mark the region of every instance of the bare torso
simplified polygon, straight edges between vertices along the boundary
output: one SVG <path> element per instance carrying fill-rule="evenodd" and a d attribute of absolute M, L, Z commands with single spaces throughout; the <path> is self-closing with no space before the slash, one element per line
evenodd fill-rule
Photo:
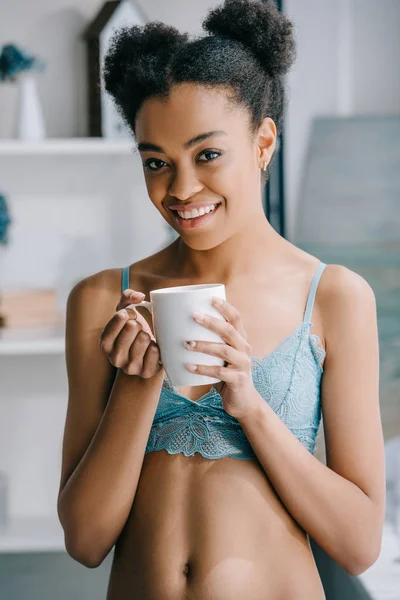
<path fill-rule="evenodd" d="M 323 600 L 325 596 L 306 533 L 294 519 L 280 500 L 258 460 L 241 460 L 228 457 L 217 460 L 204 459 L 199 453 L 189 458 L 182 454 L 172 455 L 163 450 L 145 455 L 136 495 L 127 522 L 116 544 L 106 600 L 244 600 Z M 273 350 L 300 322 L 312 276 L 318 263 L 316 259 L 296 249 L 293 254 L 293 265 L 279 281 L 243 281 L 226 284 L 227 300 L 240 311 L 253 355 L 261 357 Z M 146 291 L 172 285 L 186 285 L 194 281 L 164 275 L 167 271 L 163 262 L 167 257 L 165 253 L 152 260 L 142 261 L 140 273 L 131 271 L 131 288 Z M 179 392 L 196 401 L 211 386 L 180 387 Z M 316 314 L 312 330 L 323 339 Z M 289 303 L 281 303 L 284 297 L 291 298 Z M 143 310 L 142 315 L 150 322 L 148 314 Z"/>

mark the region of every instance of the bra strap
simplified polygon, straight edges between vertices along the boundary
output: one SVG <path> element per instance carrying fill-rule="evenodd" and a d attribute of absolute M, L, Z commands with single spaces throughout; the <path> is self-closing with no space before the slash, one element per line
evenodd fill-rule
<path fill-rule="evenodd" d="M 326 264 L 321 261 L 316 271 L 312 280 L 309 293 L 305 312 L 303 322 L 310 322 L 310 320 L 314 303 L 317 287 L 322 273 L 326 266 Z"/>
<path fill-rule="evenodd" d="M 129 288 L 129 266 L 122 268 L 122 292 Z"/>

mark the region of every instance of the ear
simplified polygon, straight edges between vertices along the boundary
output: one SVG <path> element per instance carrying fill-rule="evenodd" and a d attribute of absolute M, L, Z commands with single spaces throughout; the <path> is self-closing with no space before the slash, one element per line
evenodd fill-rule
<path fill-rule="evenodd" d="M 276 147 L 277 131 L 274 121 L 271 118 L 267 117 L 261 121 L 256 137 L 256 143 L 258 147 L 260 169 L 266 161 L 269 164 Z"/>

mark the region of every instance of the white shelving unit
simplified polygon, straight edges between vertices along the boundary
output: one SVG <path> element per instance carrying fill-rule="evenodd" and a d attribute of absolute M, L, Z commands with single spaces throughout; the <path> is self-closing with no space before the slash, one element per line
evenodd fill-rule
<path fill-rule="evenodd" d="M 56 491 L 60 472 L 55 459 L 49 461 L 41 460 L 51 453 L 60 460 L 62 425 L 66 407 L 65 381 L 55 381 L 62 369 L 65 341 L 64 323 L 56 326 L 25 329 L 0 329 L 0 378 L 3 384 L 0 393 L 0 406 L 3 423 L 3 448 L 12 444 L 14 438 L 22 438 L 13 457 L 0 456 L 1 464 L 9 479 L 8 523 L 0 530 L 0 553 L 65 552 L 64 534 L 56 513 Z M 32 190 L 34 204 L 42 195 L 51 197 L 49 204 L 62 201 L 70 177 L 76 181 L 72 194 L 82 194 L 83 202 L 87 194 L 97 193 L 103 184 L 102 173 L 107 175 L 111 183 L 103 182 L 106 194 L 122 174 L 128 173 L 125 182 L 129 181 L 129 167 L 133 161 L 133 141 L 110 141 L 100 138 L 82 138 L 78 139 L 48 139 L 38 142 L 26 142 L 18 140 L 0 140 L 0 183 L 3 193 L 10 194 L 10 206 L 15 209 L 17 222 L 23 220 L 17 209 L 21 192 L 26 196 Z M 50 368 L 52 372 L 48 391 L 45 382 Z M 50 401 L 53 405 L 51 416 L 45 414 Z M 13 263 L 13 270 L 18 271 L 22 265 Z M 44 497 L 47 503 L 41 512 L 41 501 Z M 49 440 L 49 427 L 56 428 Z M 40 413 L 32 420 L 32 410 Z M 16 243 L 23 233 L 16 232 Z M 43 393 L 55 396 L 43 399 Z M 49 255 L 57 250 L 49 247 Z M 59 225 L 49 222 L 49 228 Z M 26 376 L 26 391 L 24 395 L 24 380 Z M 43 211 L 43 205 L 39 205 L 38 211 Z M 26 448 L 33 450 L 27 455 Z M 35 218 L 34 212 L 29 218 Z"/>
<path fill-rule="evenodd" d="M 0 156 L 48 155 L 100 155 L 128 155 L 134 152 L 134 145 L 133 141 L 125 140 L 106 140 L 103 138 L 51 138 L 36 142 L 31 142 L 16 140 L 0 140 Z"/>
<path fill-rule="evenodd" d="M 65 349 L 64 329 L 61 327 L 48 327 L 46 328 L 16 329 L 0 329 L 0 356 L 33 355 L 64 354 Z"/>
<path fill-rule="evenodd" d="M 0 528 L 0 553 L 61 552 L 65 551 L 64 532 L 56 515 L 47 517 L 34 515 L 32 516 L 10 517 L 5 527 Z M 63 326 L 41 328 L 0 330 L 0 358 L 11 357 L 16 358 L 43 355 L 63 355 L 65 351 L 65 339 Z"/>
<path fill-rule="evenodd" d="M 6 196 L 12 214 L 11 243 L 1 256 L 0 289 L 57 287 L 60 273 L 64 276 L 63 290 L 87 268 L 93 270 L 121 266 L 157 251 L 168 237 L 164 221 L 148 198 L 141 162 L 136 153 L 134 140 L 108 140 L 100 138 L 65 138 L 30 142 L 0 139 L 0 192 Z M 62 436 L 67 404 L 67 379 L 65 369 L 65 333 L 63 325 L 28 329 L 0 329 L 0 470 L 6 473 L 9 483 L 8 510 L 9 518 L 7 526 L 0 530 L 0 554 L 33 552 L 64 551 L 64 535 L 56 513 L 56 504 L 60 473 Z"/>

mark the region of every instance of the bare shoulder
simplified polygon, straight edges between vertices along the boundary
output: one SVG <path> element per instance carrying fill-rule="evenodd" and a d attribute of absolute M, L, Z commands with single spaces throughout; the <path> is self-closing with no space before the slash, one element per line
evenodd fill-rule
<path fill-rule="evenodd" d="M 323 273 L 318 288 L 317 299 L 318 309 L 323 323 L 324 337 L 334 337 L 341 334 L 344 329 L 348 328 L 352 329 L 357 322 L 361 327 L 363 322 L 367 323 L 376 322 L 376 301 L 374 292 L 367 280 L 354 271 L 342 265 L 334 264 L 328 264 Z"/>
<path fill-rule="evenodd" d="M 79 304 L 82 308 L 89 308 L 93 319 L 97 315 L 102 318 L 105 313 L 114 312 L 122 293 L 122 268 L 117 268 L 105 269 L 101 271 L 90 275 L 77 282 L 70 292 L 68 300 L 68 306 Z M 146 293 L 146 273 L 149 273 L 150 264 L 146 265 L 148 258 L 129 265 L 129 270 L 130 274 L 129 281 L 131 288 Z"/>
<path fill-rule="evenodd" d="M 90 305 L 91 309 L 95 310 L 102 306 L 115 302 L 118 296 L 118 292 L 121 288 L 121 284 L 118 288 L 118 281 L 121 277 L 121 269 L 107 269 L 88 276 L 77 282 L 70 292 L 68 302 L 71 304 Z"/>
<path fill-rule="evenodd" d="M 318 289 L 321 308 L 328 310 L 333 307 L 338 308 L 338 303 L 345 305 L 349 303 L 363 303 L 375 304 L 375 295 L 369 283 L 360 275 L 354 271 L 342 265 L 334 264 L 328 264 L 325 269 L 320 281 Z"/>
<path fill-rule="evenodd" d="M 89 329 L 98 333 L 113 315 L 122 295 L 122 277 L 123 267 L 117 268 L 105 269 L 81 279 L 70 291 L 67 304 L 67 346 L 69 339 L 74 337 L 74 331 L 79 331 L 81 336 L 82 331 Z M 160 251 L 129 265 L 129 288 L 136 291 L 142 291 L 147 297 L 150 290 L 160 286 L 160 281 L 165 280 L 168 264 L 170 264 L 170 245 Z"/>
<path fill-rule="evenodd" d="M 349 268 L 342 265 L 328 263 L 322 274 L 318 285 L 315 303 L 318 312 L 326 314 L 328 311 L 337 310 L 340 303 L 344 306 L 349 303 L 362 304 L 368 303 L 374 305 L 375 301 L 374 293 L 369 283 L 359 274 Z M 297 273 L 301 273 L 308 285 L 311 278 L 315 272 L 321 261 L 318 257 L 303 250 L 286 241 L 291 247 L 291 266 Z"/>

